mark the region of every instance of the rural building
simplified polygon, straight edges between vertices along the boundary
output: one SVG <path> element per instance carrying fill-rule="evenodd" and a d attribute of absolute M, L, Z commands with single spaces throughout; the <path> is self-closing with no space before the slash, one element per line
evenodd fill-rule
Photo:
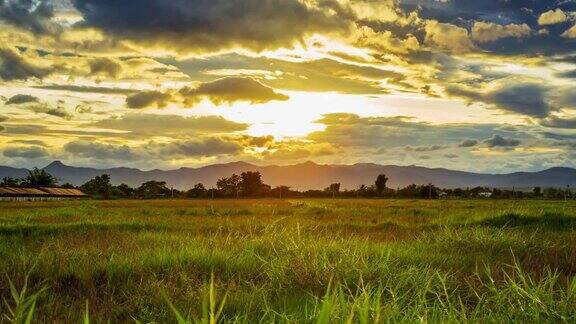
<path fill-rule="evenodd" d="M 0 201 L 28 201 L 53 200 L 76 199 L 88 198 L 88 195 L 77 189 L 56 188 L 48 187 L 31 188 L 23 187 L 0 187 Z"/>

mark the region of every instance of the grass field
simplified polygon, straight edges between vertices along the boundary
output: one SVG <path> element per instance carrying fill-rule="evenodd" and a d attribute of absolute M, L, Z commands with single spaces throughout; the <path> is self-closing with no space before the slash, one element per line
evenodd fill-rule
<path fill-rule="evenodd" d="M 576 202 L 463 200 L 458 201 L 388 200 L 268 200 L 160 201 L 109 201 L 0 203 L 0 273 L 0 295 L 7 302 L 0 306 L 1 322 L 33 314 L 35 322 L 81 322 L 86 315 L 93 322 L 207 322 L 371 323 L 376 322 L 576 322 Z M 20 293 L 27 280 L 27 288 L 23 295 L 11 296 L 10 281 Z"/>

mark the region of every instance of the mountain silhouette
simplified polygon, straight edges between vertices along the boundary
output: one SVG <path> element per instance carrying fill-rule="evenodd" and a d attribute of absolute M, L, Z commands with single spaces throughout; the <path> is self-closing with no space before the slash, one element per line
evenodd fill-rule
<path fill-rule="evenodd" d="M 388 186 L 392 188 L 403 187 L 410 184 L 426 184 L 431 183 L 443 188 L 470 187 L 480 186 L 500 188 L 563 187 L 569 185 L 576 188 L 576 169 L 558 167 L 536 172 L 519 172 L 504 174 L 486 174 L 457 171 L 440 168 L 430 168 L 415 166 L 401 166 L 364 163 L 349 165 L 320 165 L 312 162 L 283 166 L 272 165 L 268 166 L 259 166 L 244 162 L 238 162 L 210 165 L 198 168 L 182 168 L 174 170 L 155 170 L 145 171 L 134 168 L 123 167 L 104 169 L 68 166 L 59 161 L 55 161 L 43 168 L 58 179 L 60 183 L 82 184 L 94 177 L 103 174 L 109 174 L 114 185 L 124 183 L 134 187 L 151 180 L 166 181 L 168 185 L 178 189 L 188 189 L 197 183 L 202 183 L 207 187 L 215 186 L 216 181 L 222 177 L 226 177 L 234 173 L 239 174 L 246 171 L 259 171 L 262 175 L 264 182 L 272 186 L 286 185 L 299 190 L 322 189 L 335 182 L 341 183 L 343 188 L 354 189 L 363 184 L 372 185 L 378 174 L 385 173 L 389 178 Z M 27 173 L 27 169 L 0 166 L 0 177 L 24 177 Z"/>

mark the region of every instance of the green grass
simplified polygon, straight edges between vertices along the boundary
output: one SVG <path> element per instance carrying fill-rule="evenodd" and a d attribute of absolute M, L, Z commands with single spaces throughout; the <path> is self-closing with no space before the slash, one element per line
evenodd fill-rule
<path fill-rule="evenodd" d="M 0 203 L 0 273 L 0 321 L 26 323 L 30 313 L 34 322 L 189 323 L 241 322 L 318 323 L 458 322 L 576 322 L 576 202 L 463 200 L 458 201 L 388 200 L 249 200 L 181 201 L 108 201 Z"/>

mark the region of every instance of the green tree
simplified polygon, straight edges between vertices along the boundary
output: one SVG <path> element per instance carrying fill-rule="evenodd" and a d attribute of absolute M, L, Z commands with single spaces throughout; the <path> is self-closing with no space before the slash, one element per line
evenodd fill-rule
<path fill-rule="evenodd" d="M 148 199 L 157 198 L 169 197 L 172 190 L 168 188 L 165 181 L 149 181 L 142 184 L 136 191 L 137 195 L 142 198 Z"/>
<path fill-rule="evenodd" d="M 387 187 L 387 183 L 389 179 L 385 174 L 382 174 L 378 175 L 376 180 L 375 183 L 376 190 L 378 195 L 381 196 L 385 191 Z"/>
<path fill-rule="evenodd" d="M 326 192 L 331 194 L 334 199 L 336 195 L 336 194 L 340 192 L 341 184 L 339 183 L 334 183 L 332 184 L 324 190 Z"/>
<path fill-rule="evenodd" d="M 227 178 L 222 178 L 218 180 L 216 184 L 219 192 L 222 196 L 227 197 L 238 197 L 241 186 L 241 177 L 235 174 Z"/>
<path fill-rule="evenodd" d="M 208 191 L 202 183 L 198 183 L 191 189 L 186 192 L 186 196 L 190 198 L 199 198 L 204 197 L 206 196 Z"/>
<path fill-rule="evenodd" d="M 101 175 L 96 177 L 90 180 L 81 186 L 81 190 L 86 193 L 94 197 L 108 199 L 112 197 L 113 189 L 110 176 L 106 174 Z"/>
<path fill-rule="evenodd" d="M 39 169 L 35 167 L 35 168 L 29 171 L 26 177 L 23 181 L 23 185 L 34 187 L 46 187 L 55 186 L 58 182 L 56 178 L 44 170 L 43 169 Z"/>
<path fill-rule="evenodd" d="M 0 182 L 0 186 L 11 187 L 16 187 L 20 186 L 22 180 L 10 177 L 4 177 Z"/>
<path fill-rule="evenodd" d="M 117 186 L 113 187 L 113 195 L 114 197 L 127 198 L 132 198 L 134 195 L 136 190 L 124 183 Z"/>
<path fill-rule="evenodd" d="M 261 195 L 265 189 L 264 184 L 262 180 L 260 172 L 255 172 L 249 171 L 241 173 L 241 190 L 243 195 L 247 197 L 253 197 Z"/>

